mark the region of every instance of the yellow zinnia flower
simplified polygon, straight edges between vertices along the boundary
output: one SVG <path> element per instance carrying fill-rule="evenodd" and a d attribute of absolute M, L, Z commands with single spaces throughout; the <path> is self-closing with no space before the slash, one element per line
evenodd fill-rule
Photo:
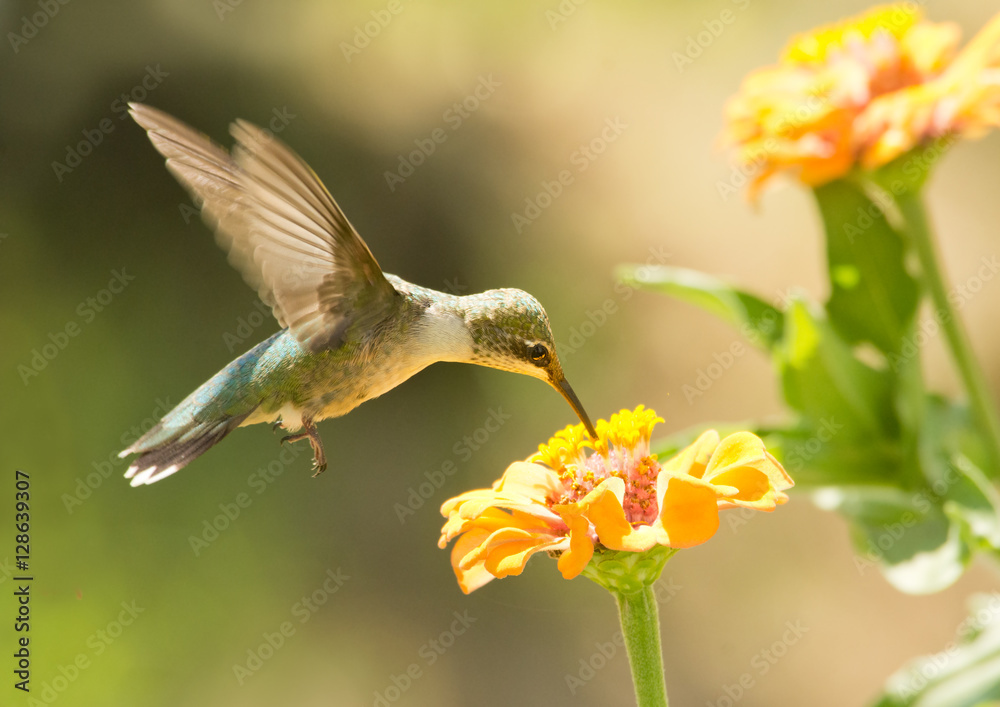
<path fill-rule="evenodd" d="M 719 527 L 718 509 L 739 506 L 769 511 L 788 500 L 783 491 L 792 486 L 792 480 L 755 435 L 744 431 L 721 439 L 713 429 L 702 434 L 696 442 L 662 465 L 648 450 L 652 428 L 663 419 L 641 405 L 633 411 L 625 410 L 597 423 L 598 440 L 590 441 L 582 424 L 567 427 L 549 440 L 528 461 L 512 463 L 492 488 L 471 491 L 445 502 L 440 510 L 447 519 L 438 545 L 443 548 L 457 537 L 450 557 L 461 588 L 467 594 L 495 578 L 520 574 L 531 555 L 543 551 L 558 555 L 558 568 L 567 580 L 576 577 L 588 566 L 596 549 L 642 553 L 658 547 L 687 548 L 707 541 Z"/>
<path fill-rule="evenodd" d="M 996 17 L 958 54 L 959 29 L 952 23 L 928 23 L 913 3 L 876 7 L 865 14 L 795 37 L 784 51 L 779 64 L 759 69 L 747 76 L 738 94 L 726 104 L 723 143 L 737 148 L 737 161 L 751 179 L 748 196 L 754 199 L 762 183 L 778 172 L 789 171 L 807 185 L 816 186 L 843 176 L 857 164 L 866 169 L 879 167 L 912 149 L 949 135 L 977 136 L 1000 123 L 1000 14 Z"/>

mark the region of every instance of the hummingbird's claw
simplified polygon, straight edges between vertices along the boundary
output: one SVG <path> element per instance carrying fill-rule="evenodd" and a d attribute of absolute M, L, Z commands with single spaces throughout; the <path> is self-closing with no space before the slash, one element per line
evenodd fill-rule
<path fill-rule="evenodd" d="M 283 425 L 283 422 L 279 420 L 272 425 L 272 431 L 275 432 Z M 282 439 L 283 443 L 286 440 Z M 284 439 L 288 439 L 287 437 Z"/>
<path fill-rule="evenodd" d="M 314 468 L 313 479 L 325 471 L 327 467 L 325 460 L 320 464 L 317 459 L 314 459 Z"/>
<path fill-rule="evenodd" d="M 309 440 L 314 455 L 313 466 L 314 472 L 313 477 L 317 476 L 327 469 L 327 462 L 321 439 L 316 428 L 314 423 L 309 419 L 303 418 L 303 432 L 297 434 L 285 436 L 281 440 L 281 444 L 296 442 L 305 439 Z"/>

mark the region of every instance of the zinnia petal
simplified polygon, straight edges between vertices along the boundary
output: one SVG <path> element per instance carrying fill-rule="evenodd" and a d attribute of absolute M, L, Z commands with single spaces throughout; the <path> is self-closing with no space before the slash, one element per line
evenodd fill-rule
<path fill-rule="evenodd" d="M 701 478 L 705 471 L 720 440 L 719 433 L 715 429 L 710 429 L 701 434 L 694 443 L 682 450 L 675 456 L 662 465 L 663 469 L 669 471 Z"/>
<path fill-rule="evenodd" d="M 664 484 L 664 494 L 657 523 L 661 526 L 669 539 L 669 546 L 676 548 L 687 548 L 703 543 L 715 534 L 719 526 L 717 491 L 712 485 L 692 477 L 676 476 L 662 471 L 660 483 Z"/>
<path fill-rule="evenodd" d="M 589 520 L 579 515 L 567 517 L 567 523 L 570 529 L 569 544 L 569 549 L 563 552 L 556 564 L 564 579 L 572 579 L 581 573 L 591 559 L 594 553 L 594 544 L 589 535 Z"/>
<path fill-rule="evenodd" d="M 543 466 L 526 462 L 515 462 L 508 467 L 500 481 L 497 490 L 504 493 L 524 496 L 536 502 L 543 503 L 547 500 L 558 498 L 563 491 L 562 484 L 557 473 Z"/>
<path fill-rule="evenodd" d="M 539 551 L 549 549 L 561 543 L 561 538 L 535 534 L 516 528 L 502 528 L 491 533 L 488 538 L 462 559 L 459 566 L 464 569 L 478 562 L 482 562 L 485 568 L 497 578 L 520 574 L 530 556 Z"/>
<path fill-rule="evenodd" d="M 462 559 L 474 550 L 488 538 L 490 532 L 476 529 L 466 533 L 457 540 L 451 552 L 451 562 L 461 590 L 467 595 L 495 578 L 493 574 L 486 570 L 482 561 L 466 567 L 460 567 Z"/>
<path fill-rule="evenodd" d="M 776 504 L 785 502 L 787 498 L 783 491 L 792 485 L 791 479 L 777 461 L 767 452 L 762 440 L 749 432 L 739 432 L 722 439 L 713 454 L 703 478 L 715 485 L 733 487 L 737 492 L 725 494 L 726 498 L 720 500 L 720 507 L 742 506 L 772 511 Z"/>

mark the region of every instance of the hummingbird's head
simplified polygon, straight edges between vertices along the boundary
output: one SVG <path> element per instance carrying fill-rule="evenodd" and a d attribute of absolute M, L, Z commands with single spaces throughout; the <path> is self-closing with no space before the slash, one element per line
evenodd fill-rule
<path fill-rule="evenodd" d="M 597 438 L 595 429 L 582 405 L 566 379 L 557 355 L 556 348 L 546 312 L 538 301 L 529 293 L 516 289 L 497 289 L 465 297 L 465 321 L 472 340 L 472 363 L 532 376 L 550 384 L 567 400 L 585 426 L 592 438 Z"/>

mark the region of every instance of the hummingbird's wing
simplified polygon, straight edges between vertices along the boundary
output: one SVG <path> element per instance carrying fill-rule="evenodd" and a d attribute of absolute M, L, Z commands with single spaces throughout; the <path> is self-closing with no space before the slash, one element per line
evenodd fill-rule
<path fill-rule="evenodd" d="M 339 345 L 346 329 L 353 324 L 371 322 L 384 315 L 397 295 L 368 248 L 313 171 L 295 153 L 268 132 L 240 119 L 230 126 L 237 143 L 231 155 L 207 137 L 165 113 L 145 105 L 131 103 L 131 115 L 144 128 L 157 150 L 167 158 L 167 167 L 201 207 L 203 217 L 215 231 L 218 243 L 229 252 L 229 260 L 270 307 L 281 326 L 289 328 L 299 342 L 312 351 Z"/>

